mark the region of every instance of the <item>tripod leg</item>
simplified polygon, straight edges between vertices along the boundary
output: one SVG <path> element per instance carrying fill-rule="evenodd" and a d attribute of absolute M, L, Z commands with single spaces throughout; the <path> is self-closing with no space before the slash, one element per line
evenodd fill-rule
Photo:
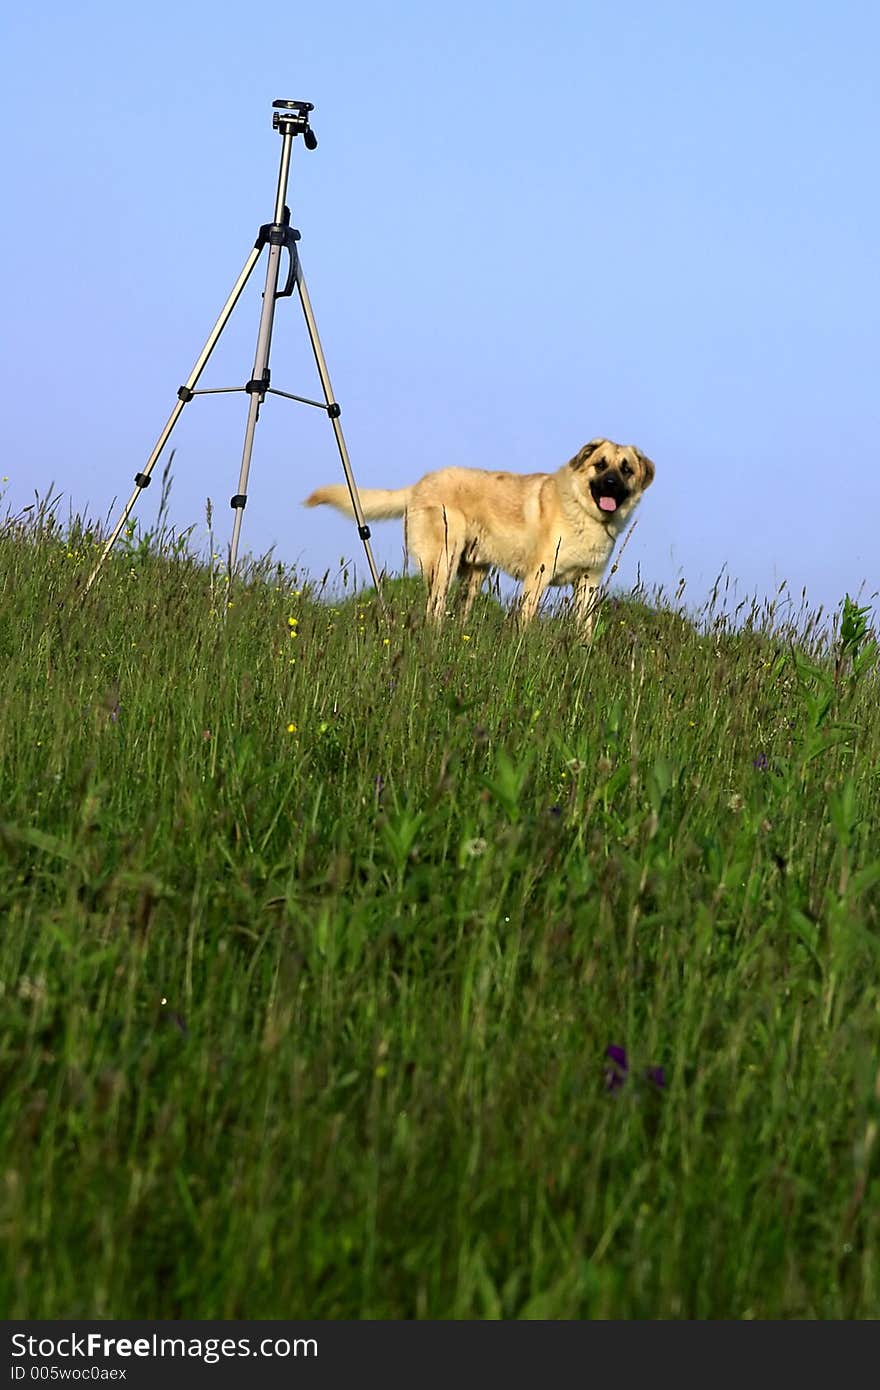
<path fill-rule="evenodd" d="M 269 372 L 268 367 L 280 266 L 281 244 L 270 244 L 265 286 L 252 379 L 247 384 L 246 388 L 250 398 L 241 466 L 237 493 L 230 501 L 235 513 L 230 547 L 229 568 L 230 582 L 236 568 L 243 512 L 247 499 L 246 492 L 256 425 L 260 408 L 269 385 Z"/>
<path fill-rule="evenodd" d="M 186 382 L 178 391 L 178 400 L 142 472 L 136 475 L 136 487 L 125 506 L 116 526 L 103 547 L 101 554 L 85 586 L 83 597 L 88 594 L 106 559 L 121 533 L 134 507 L 139 494 L 149 483 L 153 469 L 160 456 L 185 405 L 192 397 L 195 386 L 240 296 L 261 253 L 262 242 L 258 242 L 252 250 Z"/>
<path fill-rule="evenodd" d="M 297 255 L 296 268 L 296 282 L 311 344 L 334 433 L 360 536 L 363 543 L 370 572 L 383 613 L 385 607 L 378 573 L 370 543 L 370 530 L 365 519 L 347 448 L 339 420 L 340 409 L 334 398 L 328 370 L 321 345 L 300 262 Z"/>

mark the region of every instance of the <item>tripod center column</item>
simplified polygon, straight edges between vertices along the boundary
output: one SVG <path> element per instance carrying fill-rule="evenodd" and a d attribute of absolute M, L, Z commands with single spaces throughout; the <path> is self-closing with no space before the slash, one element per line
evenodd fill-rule
<path fill-rule="evenodd" d="M 289 130 L 285 130 L 282 136 L 282 148 L 275 207 L 273 220 L 276 225 L 281 224 L 284 218 L 292 145 L 294 134 Z"/>

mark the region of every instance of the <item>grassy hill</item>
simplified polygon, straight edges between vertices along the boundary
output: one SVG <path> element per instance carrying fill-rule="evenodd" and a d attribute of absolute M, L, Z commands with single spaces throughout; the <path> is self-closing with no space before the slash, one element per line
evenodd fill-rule
<path fill-rule="evenodd" d="M 622 598 L 606 604 L 594 649 L 581 646 L 563 614 L 519 635 L 497 603 L 485 598 L 466 630 L 424 631 L 418 583 L 390 584 L 388 622 L 368 595 L 333 602 L 269 560 L 253 567 L 227 607 L 222 577 L 189 555 L 185 537 L 158 547 L 129 538 L 83 606 L 79 594 L 96 550 L 87 528 L 60 529 L 48 513 L 0 532 L 0 984 L 3 1013 L 0 1104 L 1 1308 L 10 1317 L 877 1318 L 880 1314 L 880 960 L 880 719 L 876 648 L 859 609 L 848 603 L 827 648 L 758 616 L 741 631 Z"/>

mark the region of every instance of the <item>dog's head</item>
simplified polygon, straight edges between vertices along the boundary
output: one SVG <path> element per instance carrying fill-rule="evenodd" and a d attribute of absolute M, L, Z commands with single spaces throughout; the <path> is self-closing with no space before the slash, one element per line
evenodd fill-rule
<path fill-rule="evenodd" d="M 582 447 L 568 465 L 577 480 L 579 494 L 588 510 L 604 522 L 623 520 L 653 480 L 655 473 L 655 465 L 641 450 L 631 445 L 620 445 L 603 438 L 597 438 Z"/>

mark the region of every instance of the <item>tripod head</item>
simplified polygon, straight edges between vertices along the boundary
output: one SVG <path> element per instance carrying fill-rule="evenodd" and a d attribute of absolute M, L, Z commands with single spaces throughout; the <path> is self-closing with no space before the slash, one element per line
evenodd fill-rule
<path fill-rule="evenodd" d="M 273 104 L 273 127 L 283 135 L 295 136 L 302 133 L 306 148 L 313 151 L 317 146 L 317 139 L 310 127 L 308 113 L 314 109 L 313 104 L 305 101 L 287 100 L 275 100 Z"/>

